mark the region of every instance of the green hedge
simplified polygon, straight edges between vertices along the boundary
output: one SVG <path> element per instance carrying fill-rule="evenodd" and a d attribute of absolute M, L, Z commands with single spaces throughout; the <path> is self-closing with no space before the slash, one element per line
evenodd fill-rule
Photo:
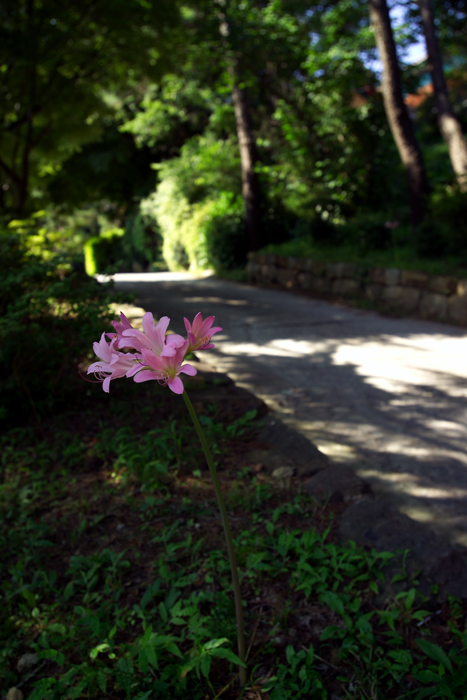
<path fill-rule="evenodd" d="M 109 267 L 113 267 L 119 264 L 123 255 L 121 243 L 122 236 L 124 235 L 124 230 L 119 228 L 114 228 L 103 233 L 99 236 L 90 238 L 84 245 L 85 269 L 87 274 L 92 277 L 96 274 L 105 272 Z"/>

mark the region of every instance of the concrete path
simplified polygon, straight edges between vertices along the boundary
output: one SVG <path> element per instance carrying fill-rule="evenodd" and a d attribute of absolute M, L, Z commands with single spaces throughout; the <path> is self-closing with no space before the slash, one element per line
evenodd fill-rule
<path fill-rule="evenodd" d="M 184 333 L 183 315 L 191 320 L 196 312 L 214 316 L 224 332 L 217 337 L 215 350 L 200 354 L 202 360 L 211 363 L 267 402 L 287 424 L 303 433 L 334 461 L 353 468 L 371 484 L 376 494 L 384 494 L 403 512 L 456 542 L 467 545 L 467 334 L 464 329 L 419 320 L 384 318 L 374 313 L 334 305 L 285 292 L 262 289 L 179 273 L 116 274 L 116 290 L 136 292 L 138 304 L 159 316 L 169 315 L 173 331 Z"/>

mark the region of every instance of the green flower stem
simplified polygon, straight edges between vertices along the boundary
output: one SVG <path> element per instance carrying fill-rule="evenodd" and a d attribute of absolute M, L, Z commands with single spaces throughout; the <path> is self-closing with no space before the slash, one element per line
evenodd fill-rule
<path fill-rule="evenodd" d="M 183 397 L 194 424 L 203 448 L 215 489 L 222 520 L 230 563 L 235 603 L 237 630 L 238 656 L 243 663 L 245 663 L 245 650 L 244 627 L 242 602 L 235 551 L 230 524 L 219 480 L 209 447 L 196 413 L 186 391 L 183 391 Z M 239 673 L 240 683 L 242 687 L 246 684 L 246 670 L 244 666 L 239 666 Z"/>

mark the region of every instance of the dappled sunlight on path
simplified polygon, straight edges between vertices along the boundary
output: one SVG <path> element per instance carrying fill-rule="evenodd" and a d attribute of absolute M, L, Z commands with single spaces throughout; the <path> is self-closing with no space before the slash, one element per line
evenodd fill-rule
<path fill-rule="evenodd" d="M 375 492 L 383 492 L 406 513 L 467 545 L 467 335 L 464 329 L 412 319 L 383 318 L 373 313 L 347 308 L 281 292 L 261 289 L 177 273 L 162 273 L 159 277 L 140 275 L 117 276 L 117 289 L 136 291 L 139 305 L 160 315 L 170 315 L 175 332 L 183 332 L 183 316 L 191 317 L 197 311 L 214 316 L 224 330 L 216 342 L 216 349 L 201 359 L 211 362 L 267 401 L 285 421 L 302 432 L 335 461 L 348 464 L 371 483 Z"/>

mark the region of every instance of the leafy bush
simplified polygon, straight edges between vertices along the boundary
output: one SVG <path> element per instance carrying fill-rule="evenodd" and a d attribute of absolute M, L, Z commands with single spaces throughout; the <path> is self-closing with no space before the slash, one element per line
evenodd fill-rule
<path fill-rule="evenodd" d="M 312 221 L 310 226 L 312 238 L 314 242 L 325 245 L 334 245 L 339 239 L 337 227 L 328 219 L 323 218 L 320 216 L 316 216 Z"/>
<path fill-rule="evenodd" d="M 430 216 L 425 219 L 417 228 L 415 232 L 415 241 L 417 253 L 425 257 L 436 257 L 442 255 L 467 255 L 467 220 L 466 216 L 467 206 L 467 194 L 454 187 L 437 189 L 432 197 Z"/>
<path fill-rule="evenodd" d="M 122 267 L 124 271 L 131 271 L 134 267 L 135 263 L 143 269 L 147 268 L 158 260 L 162 242 L 159 228 L 156 223 L 149 217 L 145 217 L 140 210 L 128 217 L 125 227 L 125 232 L 121 240 L 121 245 L 123 256 L 123 263 Z"/>
<path fill-rule="evenodd" d="M 445 256 L 448 252 L 449 246 L 446 237 L 446 233 L 445 226 L 430 217 L 425 219 L 416 229 L 414 233 L 416 251 L 419 256 L 428 258 L 438 256 Z"/>
<path fill-rule="evenodd" d="M 302 219 L 294 212 L 282 203 L 278 196 L 274 196 L 265 200 L 261 208 L 261 215 L 262 237 L 265 245 L 276 244 L 280 244 L 294 238 L 309 234 L 309 221 Z"/>
<path fill-rule="evenodd" d="M 105 272 L 107 268 L 118 264 L 122 257 L 123 252 L 122 250 L 121 239 L 125 230 L 118 228 L 113 228 L 97 236 L 91 238 L 84 244 L 85 266 L 86 273 L 90 276 Z"/>
<path fill-rule="evenodd" d="M 219 139 L 211 134 L 203 137 L 196 136 L 188 140 L 181 149 L 179 157 L 170 159 L 157 166 L 159 173 L 159 185 L 154 193 L 141 202 L 140 211 L 146 221 L 153 224 L 160 230 L 163 241 L 163 255 L 170 269 L 199 268 L 236 265 L 246 257 L 246 239 L 242 217 L 240 170 L 238 147 L 233 139 Z"/>
<path fill-rule="evenodd" d="M 27 415 L 32 411 L 38 416 L 51 409 L 57 401 L 64 400 L 77 390 L 79 361 L 89 352 L 92 342 L 99 338 L 103 326 L 109 322 L 111 315 L 108 305 L 108 290 L 83 274 L 73 270 L 73 259 L 56 256 L 46 259 L 27 249 L 32 236 L 17 226 L 16 230 L 0 230 L 0 420 L 14 421 Z"/>
<path fill-rule="evenodd" d="M 391 248 L 393 236 L 393 226 L 398 226 L 400 222 L 393 222 L 389 221 L 390 217 L 384 213 L 376 212 L 377 213 L 370 212 L 359 216 L 345 224 L 342 231 L 342 235 L 350 244 L 354 245 L 359 252 L 363 254 L 373 251 L 387 250 Z"/>
<path fill-rule="evenodd" d="M 246 264 L 246 257 L 248 241 L 244 215 L 244 207 L 241 198 L 233 198 L 226 193 L 222 193 L 218 200 L 214 200 L 204 223 L 204 233 L 208 263 L 211 267 L 231 270 Z"/>

